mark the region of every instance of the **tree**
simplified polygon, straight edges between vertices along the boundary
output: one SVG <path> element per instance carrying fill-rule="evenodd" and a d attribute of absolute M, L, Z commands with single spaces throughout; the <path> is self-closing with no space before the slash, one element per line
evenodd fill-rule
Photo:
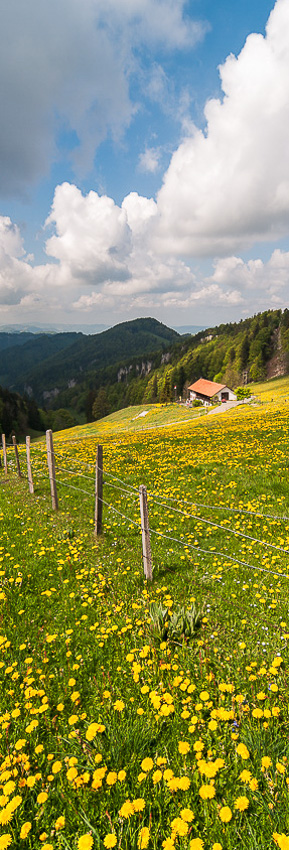
<path fill-rule="evenodd" d="M 162 389 L 160 395 L 160 402 L 163 403 L 169 403 L 172 399 L 171 381 L 171 377 L 169 372 L 167 372 L 165 376 L 165 378 Z"/>
<path fill-rule="evenodd" d="M 110 414 L 110 405 L 105 387 L 101 387 L 98 392 L 92 407 L 92 415 L 94 420 L 101 419 Z"/>

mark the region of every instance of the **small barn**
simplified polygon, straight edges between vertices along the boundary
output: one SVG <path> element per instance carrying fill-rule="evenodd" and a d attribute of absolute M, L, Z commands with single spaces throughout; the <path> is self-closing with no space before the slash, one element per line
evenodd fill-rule
<path fill-rule="evenodd" d="M 193 401 L 197 399 L 202 401 L 204 405 L 212 403 L 212 399 L 215 398 L 220 402 L 227 401 L 232 401 L 236 400 L 237 396 L 230 388 L 223 384 L 221 384 L 201 378 L 188 387 L 189 396 L 189 400 Z"/>

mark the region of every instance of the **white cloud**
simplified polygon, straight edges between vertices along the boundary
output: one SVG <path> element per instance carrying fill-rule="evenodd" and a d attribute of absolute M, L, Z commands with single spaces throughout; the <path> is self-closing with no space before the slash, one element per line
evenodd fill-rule
<path fill-rule="evenodd" d="M 288 233 L 289 215 L 289 0 L 277 0 L 267 24 L 266 38 L 259 34 L 250 34 L 238 57 L 230 55 L 219 70 L 224 95 L 222 101 L 217 99 L 209 100 L 205 108 L 206 128 L 204 132 L 194 128 L 173 155 L 158 197 L 158 206 L 160 217 L 157 246 L 159 250 L 191 256 L 212 256 L 229 254 L 250 245 L 258 240 L 274 240 Z"/>
<path fill-rule="evenodd" d="M 146 172 L 151 173 L 155 173 L 159 168 L 161 153 L 160 148 L 156 147 L 146 147 L 145 151 L 139 155 L 139 166 L 140 170 Z"/>
<path fill-rule="evenodd" d="M 250 297 L 250 293 L 255 293 L 255 297 L 259 299 L 261 294 L 262 302 L 271 307 L 272 299 L 279 299 L 279 304 L 283 306 L 289 298 L 289 252 L 283 252 L 279 249 L 275 249 L 267 263 L 264 262 L 259 258 L 255 260 L 250 260 L 246 263 L 239 257 L 234 256 L 218 260 L 214 265 L 214 271 L 211 277 L 211 281 L 226 287 L 237 287 L 243 292 L 246 297 Z"/>
<path fill-rule="evenodd" d="M 88 281 L 92 278 L 99 283 L 108 279 L 119 280 L 129 276 L 126 259 L 130 250 L 131 232 L 127 223 L 127 216 L 124 210 L 117 206 L 112 199 L 106 196 L 100 196 L 92 190 L 85 198 L 77 187 L 68 183 L 64 183 L 56 188 L 51 212 L 45 225 L 55 224 L 55 233 L 46 241 L 46 253 L 60 262 L 61 275 L 59 280 L 73 278 Z"/>
<path fill-rule="evenodd" d="M 76 133 L 76 143 L 73 153 L 74 163 L 81 173 L 90 173 L 97 146 L 109 135 L 116 139 L 125 131 L 137 107 L 131 98 L 130 83 L 132 73 L 142 84 L 141 51 L 149 46 L 150 52 L 160 46 L 166 50 L 180 49 L 194 44 L 204 34 L 204 27 L 184 15 L 185 0 L 87 0 L 83 2 L 67 0 L 50 0 L 49 4 L 34 0 L 11 0 L 1 8 L 0 51 L 0 75 L 2 83 L 0 93 L 1 126 L 0 131 L 0 190 L 3 195 L 23 193 L 27 185 L 48 170 L 53 159 L 58 157 L 56 137 L 63 130 Z"/>

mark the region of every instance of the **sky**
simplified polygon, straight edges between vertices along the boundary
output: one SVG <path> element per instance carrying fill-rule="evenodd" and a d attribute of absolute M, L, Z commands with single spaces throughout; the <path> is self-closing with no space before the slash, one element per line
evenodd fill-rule
<path fill-rule="evenodd" d="M 99 324 L 111 325 L 142 316 L 152 316 L 173 327 L 184 325 L 208 326 L 240 319 L 260 311 L 288 307 L 289 290 L 289 0 L 241 0 L 135 0 L 25 0 L 12 0 L 2 6 L 0 38 L 0 324 L 84 326 Z"/>

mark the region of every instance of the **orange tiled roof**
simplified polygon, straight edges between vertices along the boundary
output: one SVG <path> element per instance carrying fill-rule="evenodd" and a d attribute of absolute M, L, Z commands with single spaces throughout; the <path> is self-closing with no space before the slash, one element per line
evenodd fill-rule
<path fill-rule="evenodd" d="M 210 398 L 217 394 L 220 391 L 225 388 L 226 385 L 207 380 L 201 378 L 189 387 L 188 389 L 195 392 L 206 396 Z"/>

